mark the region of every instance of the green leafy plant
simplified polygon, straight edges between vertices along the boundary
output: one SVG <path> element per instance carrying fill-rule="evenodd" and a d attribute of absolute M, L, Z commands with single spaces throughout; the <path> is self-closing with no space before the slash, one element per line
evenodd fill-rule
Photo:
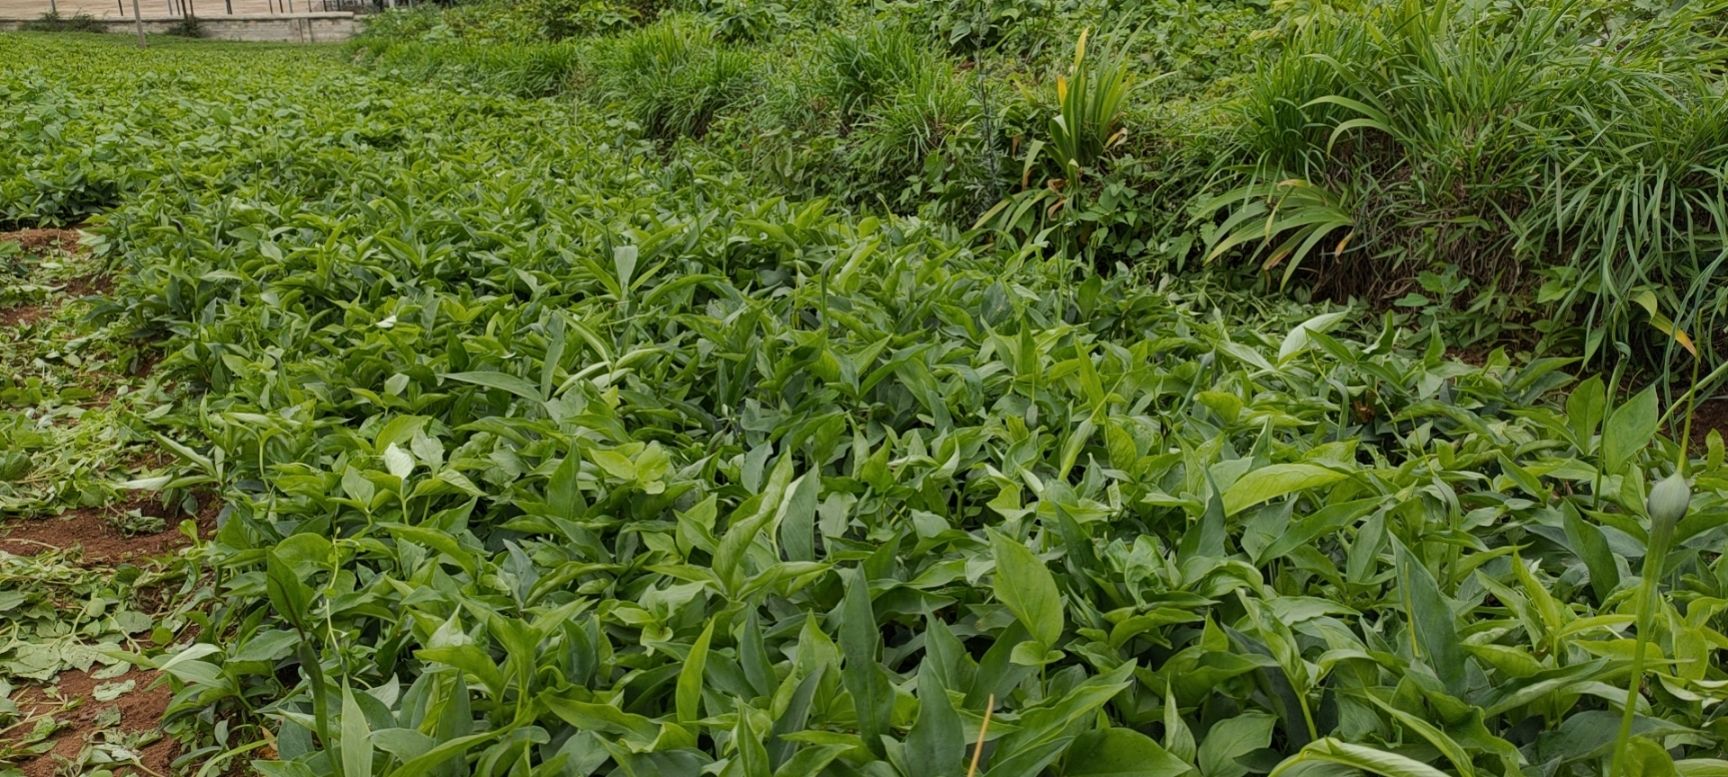
<path fill-rule="evenodd" d="M 778 29 L 785 29 L 790 23 L 789 10 L 779 0 L 701 0 L 700 4 L 703 12 L 712 20 L 717 36 L 725 41 L 755 41 L 765 38 Z"/>
<path fill-rule="evenodd" d="M 906 14 L 929 31 L 929 35 L 956 52 L 967 53 L 1005 49 L 1028 55 L 1035 54 L 1052 36 L 1052 25 L 1058 23 L 1057 4 L 1048 0 L 932 0 L 931 2 L 905 3 Z"/>
<path fill-rule="evenodd" d="M 564 91 L 582 63 L 582 52 L 569 44 L 528 43 L 392 43 L 376 51 L 376 65 L 409 80 L 437 80 L 456 85 L 520 97 L 539 97 L 557 95 Z"/>
<path fill-rule="evenodd" d="M 1021 191 L 997 203 L 979 219 L 978 226 L 990 225 L 1001 232 L 1034 229 L 1025 225 L 1025 216 L 1033 214 L 1036 231 L 1060 233 L 1060 248 L 1065 252 L 1082 252 L 1089 241 L 1093 218 L 1088 218 L 1086 199 L 1106 157 L 1126 139 L 1126 130 L 1122 125 L 1125 107 L 1137 81 L 1127 58 L 1121 54 L 1107 55 L 1101 60 L 1088 58 L 1088 30 L 1083 30 L 1077 40 L 1067 75 L 1055 78 L 1054 102 L 1042 136 L 1030 140 L 1024 153 Z"/>
<path fill-rule="evenodd" d="M 1089 31 L 1082 31 L 1075 46 L 1074 58 L 1067 77 L 1058 77 L 1055 89 L 1058 111 L 1049 122 L 1047 148 L 1068 182 L 1078 185 L 1084 172 L 1099 163 L 1111 148 L 1121 143 L 1124 131 L 1121 127 L 1124 105 L 1136 83 L 1126 61 L 1122 57 L 1107 58 L 1102 63 L 1094 64 L 1087 61 L 1087 40 Z M 1036 156 L 1037 151 L 1028 151 L 1029 165 Z"/>
<path fill-rule="evenodd" d="M 226 507 L 218 529 L 187 552 L 190 630 L 131 647 L 170 680 L 172 721 L 195 731 L 189 754 L 271 775 L 590 774 L 1152 775 L 1226 777 L 1344 768 L 1391 774 L 1599 775 L 1612 768 L 1623 711 L 1635 709 L 1626 758 L 1647 773 L 1721 771 L 1723 678 L 1728 482 L 1719 433 L 1697 452 L 1665 434 L 1655 388 L 1624 398 L 1574 359 L 1488 351 L 1467 364 L 1449 357 L 1447 336 L 1354 306 L 1309 303 L 1135 271 L 1095 274 L 1036 242 L 982 244 L 942 221 L 850 207 L 859 183 L 827 199 L 793 198 L 723 148 L 751 126 L 747 91 L 698 120 L 673 97 L 627 93 L 628 84 L 676 83 L 724 47 L 678 15 L 618 38 L 569 44 L 599 52 L 570 100 L 535 99 L 275 50 L 190 42 L 139 53 L 124 40 L 20 36 L 22 58 L 0 61 L 5 212 L 75 214 L 91 180 L 112 181 L 85 243 L 116 284 L 87 325 L 162 353 L 153 375 L 182 393 L 132 412 L 172 463 L 137 487 L 215 490 Z M 1641 476 L 1682 460 L 1694 494 L 1665 541 Z M 1079 177 L 1104 196 L 1123 182 L 1114 156 Z M 875 131 L 899 89 L 871 100 L 855 130 Z M 1663 306 L 1674 339 L 1690 309 Z M 1654 590 L 1650 628 L 1633 611 Z"/>

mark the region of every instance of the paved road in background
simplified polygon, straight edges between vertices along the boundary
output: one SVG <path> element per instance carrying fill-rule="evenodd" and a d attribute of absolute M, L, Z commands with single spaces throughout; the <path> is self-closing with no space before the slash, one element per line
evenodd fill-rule
<path fill-rule="evenodd" d="M 70 16 L 81 12 L 100 18 L 131 17 L 131 0 L 56 0 L 61 15 Z M 292 2 L 292 10 L 296 12 L 323 11 L 323 4 L 317 0 L 289 0 L 231 0 L 234 14 L 244 15 L 280 13 L 289 11 L 288 2 Z M 48 0 L 0 0 L 0 18 L 36 18 L 49 10 Z M 145 18 L 180 16 L 180 4 L 186 0 L 162 0 L 138 0 Z M 220 15 L 228 12 L 224 0 L 189 0 L 198 15 Z"/>

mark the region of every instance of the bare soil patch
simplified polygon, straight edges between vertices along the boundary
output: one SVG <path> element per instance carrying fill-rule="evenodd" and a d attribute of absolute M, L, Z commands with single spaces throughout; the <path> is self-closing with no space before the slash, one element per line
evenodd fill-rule
<path fill-rule="evenodd" d="M 125 735 L 157 734 L 154 739 L 133 751 L 146 772 L 125 765 L 113 772 L 118 775 L 144 774 L 167 775 L 178 748 L 177 741 L 160 731 L 160 722 L 172 698 L 172 691 L 165 685 L 156 685 L 158 674 L 152 671 L 135 669 L 116 678 L 100 681 L 84 671 L 72 670 L 61 673 L 54 684 L 23 689 L 18 706 L 26 718 L 50 714 L 66 726 L 54 735 L 52 749 L 20 765 L 23 777 L 56 777 L 64 762 L 76 762 L 82 749 L 117 731 Z M 132 689 L 107 702 L 96 701 L 95 693 L 98 686 L 133 683 Z M 111 725 L 112 709 L 118 711 L 118 727 Z"/>
<path fill-rule="evenodd" d="M 57 309 L 58 305 L 39 304 L 35 305 L 24 305 L 0 309 L 0 328 L 8 328 L 13 329 L 25 327 L 52 314 Z"/>
<path fill-rule="evenodd" d="M 1448 358 L 1479 368 L 1485 366 L 1490 352 L 1479 346 L 1471 346 L 1469 347 L 1460 347 L 1448 348 L 1446 354 Z"/>
<path fill-rule="evenodd" d="M 0 328 L 21 328 L 52 315 L 68 300 L 107 293 L 112 287 L 112 279 L 104 275 L 91 275 L 65 281 L 53 299 L 37 303 L 11 306 L 0 310 Z M 0 242 L 16 243 L 27 253 L 40 256 L 56 251 L 67 254 L 76 254 L 79 248 L 80 231 L 75 229 L 33 228 L 0 233 Z"/>
<path fill-rule="evenodd" d="M 177 525 L 184 516 L 172 513 L 157 503 L 146 500 L 134 500 L 100 508 L 80 508 L 56 517 L 13 520 L 0 529 L 0 550 L 18 555 L 29 555 L 80 548 L 84 561 L 99 564 L 163 555 L 190 545 L 190 540 L 179 531 Z M 137 508 L 143 515 L 164 518 L 164 530 L 155 533 L 127 535 L 116 526 L 113 519 Z M 208 498 L 196 519 L 200 536 L 213 534 L 219 503 Z"/>
<path fill-rule="evenodd" d="M 75 253 L 81 235 L 78 229 L 33 228 L 0 233 L 0 241 L 16 242 L 27 252 L 40 254 L 46 249 L 57 249 L 66 253 Z"/>
<path fill-rule="evenodd" d="M 119 677 L 100 679 L 83 670 L 62 671 L 53 683 L 24 687 L 16 698 L 24 719 L 51 715 L 62 727 L 52 735 L 50 750 L 16 765 L 23 777 L 52 777 L 94 768 L 113 769 L 113 774 L 159 777 L 171 774 L 171 763 L 180 750 L 178 742 L 161 730 L 161 722 L 173 695 L 167 685 L 157 685 L 158 673 L 136 668 Z M 171 554 L 191 544 L 176 526 L 184 516 L 149 500 L 136 499 L 101 508 L 73 510 L 61 516 L 36 519 L 16 519 L 0 527 L 0 551 L 26 555 L 78 549 L 77 563 L 100 565 Z M 163 531 L 127 536 L 111 519 L 134 509 L 164 519 Z M 195 517 L 201 537 L 211 535 L 221 503 L 205 496 Z M 132 684 L 113 698 L 99 700 L 98 691 L 123 687 Z M 102 763 L 113 758 L 135 758 L 136 765 Z"/>
<path fill-rule="evenodd" d="M 1728 395 L 1699 401 L 1694 411 L 1690 442 L 1694 451 L 1701 453 L 1707 451 L 1707 437 L 1712 430 L 1717 431 L 1728 441 Z"/>

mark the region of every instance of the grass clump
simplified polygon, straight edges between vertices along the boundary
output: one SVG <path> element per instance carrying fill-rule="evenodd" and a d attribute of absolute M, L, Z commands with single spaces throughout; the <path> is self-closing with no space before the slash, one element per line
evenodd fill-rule
<path fill-rule="evenodd" d="M 898 90 L 928 77 L 941 66 L 941 58 L 929 48 L 923 39 L 903 24 L 876 20 L 856 31 L 840 30 L 830 32 L 823 41 L 822 52 L 823 66 L 816 75 L 818 94 L 847 122 L 855 121 Z"/>
<path fill-rule="evenodd" d="M 105 27 L 91 15 L 81 12 L 67 17 L 55 11 L 50 11 L 21 25 L 20 30 L 35 32 L 105 32 Z"/>
<path fill-rule="evenodd" d="M 181 19 L 168 29 L 165 34 L 177 37 L 193 39 L 199 39 L 205 37 L 205 31 L 201 22 L 195 17 L 188 16 Z"/>
<path fill-rule="evenodd" d="M 747 53 L 730 48 L 716 39 L 710 26 L 695 18 L 677 14 L 599 44 L 592 78 L 597 96 L 619 107 L 650 136 L 663 140 L 704 135 L 718 113 L 747 95 L 754 80 L 755 64 Z"/>
<path fill-rule="evenodd" d="M 376 64 L 411 80 L 440 80 L 490 92 L 521 97 L 547 97 L 563 92 L 576 72 L 581 60 L 581 50 L 572 44 L 556 43 L 435 43 L 407 42 L 378 45 L 373 49 Z"/>
<path fill-rule="evenodd" d="M 1208 259 L 1252 260 L 1286 284 L 1294 279 L 1336 299 L 1356 295 L 1388 301 L 1410 292 L 1417 276 L 1440 268 L 1457 272 L 1480 295 L 1504 296 L 1528 306 L 1537 335 L 1572 343 L 1587 358 L 1614 350 L 1629 356 L 1635 326 L 1652 317 L 1679 319 L 1703 332 L 1720 327 L 1728 307 L 1728 287 L 1712 282 L 1724 267 L 1724 167 L 1700 162 L 1728 155 L 1728 118 L 1719 81 L 1709 76 L 1711 50 L 1697 46 L 1692 15 L 1683 12 L 1656 24 L 1617 33 L 1584 5 L 1536 1 L 1508 11 L 1483 3 L 1395 1 L 1318 19 L 1252 81 L 1224 178 L 1237 187 L 1198 208 L 1217 225 L 1209 231 Z"/>
<path fill-rule="evenodd" d="M 987 192 L 984 172 L 992 154 L 986 143 L 981 89 L 988 88 L 975 76 L 964 73 L 919 35 L 902 23 L 880 19 L 856 31 L 835 31 L 826 36 L 809 106 L 831 113 L 834 131 L 846 138 L 840 163 L 851 185 L 835 184 L 838 191 L 849 191 L 854 199 L 902 211 L 933 200 L 945 207 L 973 208 Z"/>
<path fill-rule="evenodd" d="M 556 42 L 568 39 L 616 32 L 639 23 L 645 13 L 634 5 L 616 0 L 524 0 L 517 2 L 502 0 L 485 0 L 443 7 L 433 5 L 396 9 L 368 16 L 359 39 L 377 44 L 408 42 L 468 42 L 513 43 Z"/>

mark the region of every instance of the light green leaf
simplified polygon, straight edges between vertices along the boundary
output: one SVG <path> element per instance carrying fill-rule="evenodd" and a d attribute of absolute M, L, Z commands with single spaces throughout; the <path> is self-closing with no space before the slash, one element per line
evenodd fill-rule
<path fill-rule="evenodd" d="M 405 480 L 412 472 L 415 466 L 415 462 L 412 455 L 392 443 L 386 447 L 383 456 L 387 470 L 397 478 Z"/>
<path fill-rule="evenodd" d="M 1656 433 L 1658 421 L 1658 404 L 1655 388 L 1651 387 L 1644 390 L 1613 411 L 1605 426 L 1601 443 L 1603 472 L 1608 475 L 1622 474 L 1628 464 L 1636 454 L 1645 448 Z"/>
<path fill-rule="evenodd" d="M 1351 311 L 1335 311 L 1314 316 L 1296 327 L 1283 339 L 1278 355 L 1278 363 L 1282 365 L 1306 349 L 1311 342 L 1310 333 L 1325 333 L 1346 317 Z"/>
<path fill-rule="evenodd" d="M 994 593 L 1039 643 L 1047 647 L 1055 647 L 1063 631 L 1065 619 L 1061 597 L 1054 578 L 1046 566 L 1022 543 L 990 528 L 989 534 L 996 565 L 993 587 Z"/>
<path fill-rule="evenodd" d="M 374 756 L 370 727 L 350 687 L 344 682 L 342 693 L 339 751 L 343 777 L 371 777 Z"/>
<path fill-rule="evenodd" d="M 676 688 L 676 708 L 677 720 L 681 723 L 690 723 L 698 718 L 704 679 L 704 673 L 715 621 L 710 619 L 692 647 L 680 670 Z"/>
<path fill-rule="evenodd" d="M 1705 758 L 1698 758 L 1694 759 L 1684 759 L 1674 762 L 1675 771 L 1682 777 L 1728 777 L 1728 760 Z"/>
<path fill-rule="evenodd" d="M 1198 750 L 1198 764 L 1203 777 L 1242 777 L 1248 773 L 1248 768 L 1238 762 L 1238 758 L 1270 744 L 1275 718 L 1265 713 L 1249 712 L 1218 722 L 1207 733 Z"/>
<path fill-rule="evenodd" d="M 523 378 L 509 374 L 492 371 L 476 371 L 442 374 L 441 378 L 502 390 L 531 401 L 539 402 L 543 399 L 537 386 Z"/>
<path fill-rule="evenodd" d="M 1347 477 L 1343 473 L 1315 465 L 1299 463 L 1286 463 L 1266 466 L 1246 473 L 1227 488 L 1223 496 L 1224 511 L 1228 515 L 1234 515 L 1249 507 L 1296 492 L 1317 488 L 1334 483 Z"/>
<path fill-rule="evenodd" d="M 1182 777 L 1190 772 L 1190 765 L 1169 752 L 1148 736 L 1132 729 L 1114 727 L 1085 733 L 1078 737 L 1069 748 L 1064 777 Z"/>
<path fill-rule="evenodd" d="M 1648 738 L 1637 737 L 1630 740 L 1626 758 L 1626 770 L 1623 774 L 1641 777 L 1678 777 L 1678 768 L 1664 747 Z"/>
<path fill-rule="evenodd" d="M 1301 751 L 1282 762 L 1271 772 L 1270 777 L 1278 777 L 1305 763 L 1319 762 L 1337 764 L 1384 777 L 1449 777 L 1445 773 L 1423 763 L 1404 756 L 1363 746 L 1346 743 L 1334 738 L 1326 738 L 1311 743 Z"/>

